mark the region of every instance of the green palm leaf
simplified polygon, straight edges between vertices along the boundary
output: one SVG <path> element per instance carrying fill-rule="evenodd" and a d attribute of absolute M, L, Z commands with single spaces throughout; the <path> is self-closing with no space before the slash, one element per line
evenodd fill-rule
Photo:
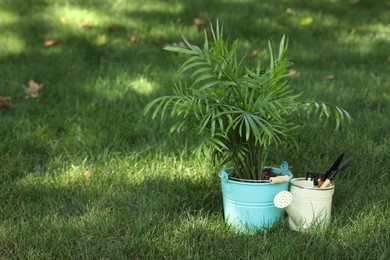
<path fill-rule="evenodd" d="M 165 47 L 166 50 L 189 55 L 178 70 L 178 74 L 190 73 L 184 86 L 180 83 L 174 87 L 175 95 L 156 98 L 146 106 L 145 113 L 152 112 L 152 119 L 160 112 L 163 119 L 171 110 L 170 117 L 176 117 L 179 121 L 172 126 L 171 131 L 189 130 L 188 138 L 199 137 L 199 143 L 196 150 L 197 156 L 205 155 L 224 162 L 233 163 L 237 176 L 255 179 L 261 178 L 261 164 L 266 157 L 268 149 L 291 139 L 291 134 L 301 126 L 292 116 L 295 112 L 298 115 L 305 114 L 309 117 L 315 115 L 320 119 L 334 117 L 337 129 L 345 121 L 351 122 L 351 118 L 347 111 L 341 108 L 327 103 L 317 102 L 304 102 L 300 100 L 302 93 L 295 94 L 286 80 L 288 67 L 290 63 L 285 56 L 288 44 L 287 38 L 283 35 L 276 53 L 273 42 L 269 41 L 270 62 L 268 67 L 262 68 L 258 66 L 253 69 L 245 66 L 246 56 L 237 57 L 239 41 L 235 40 L 230 44 L 229 37 L 223 38 L 223 27 L 217 22 L 214 28 L 211 24 L 211 32 L 212 38 L 210 43 L 205 30 L 205 39 L 202 48 L 192 44 L 183 36 L 187 48 L 171 47 Z"/>

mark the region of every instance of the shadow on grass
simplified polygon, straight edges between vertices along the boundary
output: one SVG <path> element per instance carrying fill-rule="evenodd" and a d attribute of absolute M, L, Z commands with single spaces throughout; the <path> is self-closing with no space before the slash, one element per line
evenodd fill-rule
<path fill-rule="evenodd" d="M 112 179 L 101 179 L 97 178 L 87 181 L 78 178 L 70 186 L 55 182 L 49 183 L 21 184 L 14 189 L 11 199 L 2 198 L 6 203 L 2 209 L 2 228 L 5 233 L 12 229 L 12 234 L 6 239 L 1 240 L 2 249 L 16 257 L 25 257 L 26 248 L 34 249 L 36 254 L 48 257 L 74 257 L 78 256 L 101 257 L 151 257 L 156 258 L 195 257 L 225 257 L 227 252 L 236 259 L 244 253 L 251 258 L 278 256 L 288 257 L 292 254 L 307 257 L 324 256 L 337 257 L 340 253 L 349 258 L 371 255 L 366 249 L 385 245 L 385 233 L 381 232 L 383 221 L 379 226 L 375 222 L 380 216 L 374 215 L 371 208 L 360 209 L 359 216 L 370 215 L 373 219 L 365 218 L 366 223 L 362 226 L 370 235 L 366 236 L 352 228 L 344 230 L 340 228 L 347 220 L 344 212 L 341 217 L 336 211 L 337 227 L 330 226 L 327 230 L 304 232 L 298 232 L 290 230 L 286 221 L 280 223 L 270 231 L 262 234 L 237 234 L 226 227 L 222 218 L 222 200 L 217 181 L 213 184 L 204 180 L 192 181 L 188 179 L 148 178 L 138 184 Z M 332 250 L 319 246 L 318 242 L 331 244 Z M 352 222 L 347 225 L 357 225 Z M 37 234 L 32 236 L 24 234 Z"/>
<path fill-rule="evenodd" d="M 130 46 L 128 44 L 127 33 L 120 30 L 112 33 L 112 41 L 125 37 L 124 45 L 117 45 L 111 42 L 101 46 L 95 42 L 97 36 L 101 33 L 109 34 L 106 28 L 96 27 L 87 32 L 65 30 L 60 44 L 49 49 L 43 47 L 44 38 L 54 30 L 46 19 L 48 14 L 44 10 L 49 7 L 48 1 L 32 1 L 27 6 L 17 1 L 8 1 L 4 8 L 17 16 L 14 22 L 0 26 L 2 31 L 12 31 L 19 36 L 26 47 L 17 54 L 11 54 L 0 60 L 1 74 L 1 84 L 8 86 L 1 95 L 12 96 L 17 108 L 13 111 L 1 114 L 0 132 L 3 139 L 0 161 L 7 176 L 22 176 L 32 171 L 43 169 L 52 158 L 62 157 L 66 160 L 72 160 L 76 157 L 94 156 L 108 149 L 114 152 L 131 152 L 134 148 L 157 139 L 164 139 L 165 131 L 159 130 L 159 123 L 150 123 L 143 116 L 143 108 L 153 95 L 157 95 L 170 80 L 171 67 L 161 66 L 164 56 L 161 46 L 156 46 L 150 41 Z M 46 85 L 37 100 L 25 100 L 21 84 L 26 84 L 31 79 Z M 32 19 L 24 18 L 24 15 L 34 15 Z M 43 16 L 37 15 L 37 10 L 42 12 Z"/>
<path fill-rule="evenodd" d="M 204 180 L 197 182 L 187 180 L 155 177 L 131 185 L 131 180 L 118 178 L 86 181 L 79 180 L 66 185 L 59 183 L 24 182 L 28 175 L 39 176 L 53 170 L 52 161 L 59 160 L 77 164 L 87 158 L 97 162 L 102 154 L 130 154 L 153 144 L 158 149 L 169 137 L 165 123 L 153 122 L 142 116 L 144 105 L 154 97 L 169 91 L 178 57 L 161 51 L 162 44 L 180 41 L 180 29 L 188 31 L 193 41 L 200 42 L 203 35 L 190 26 L 196 16 L 213 21 L 218 18 L 224 22 L 226 33 L 241 37 L 248 51 L 265 45 L 268 38 L 278 39 L 284 32 L 291 38 L 293 62 L 303 66 L 316 76 L 323 71 L 334 70 L 347 76 L 361 71 L 379 71 L 387 66 L 385 54 L 388 41 L 384 36 L 370 39 L 370 35 L 381 35 L 387 9 L 381 5 L 361 0 L 355 5 L 348 5 L 346 1 L 286 1 L 282 3 L 251 1 L 172 1 L 139 2 L 148 8 L 131 8 L 126 5 L 118 13 L 108 1 L 65 1 L 71 7 L 90 10 L 112 17 L 112 22 L 120 21 L 118 31 L 109 32 L 105 24 L 96 25 L 90 30 L 81 30 L 77 25 L 72 28 L 61 28 L 52 22 L 60 17 L 51 18 L 48 10 L 54 6 L 50 1 L 8 1 L 1 7 L 14 16 L 14 21 L 0 25 L 0 30 L 20 40 L 23 48 L 0 58 L 0 73 L 1 95 L 11 95 L 17 107 L 14 111 L 0 114 L 0 157 L 2 188 L 1 199 L 7 203 L 2 209 L 3 226 L 16 231 L 3 238 L 1 243 L 12 252 L 31 247 L 60 257 L 71 248 L 77 251 L 73 256 L 97 256 L 172 257 L 215 256 L 226 257 L 226 252 L 231 252 L 237 258 L 275 255 L 291 257 L 288 252 L 308 252 L 306 257 L 318 257 L 311 247 L 316 247 L 319 239 L 324 238 L 338 253 L 353 249 L 347 256 L 356 256 L 368 245 L 374 248 L 387 233 L 379 231 L 373 222 L 362 226 L 378 232 L 370 242 L 367 238 L 357 242 L 355 236 L 365 234 L 356 227 L 343 231 L 343 225 L 354 225 L 355 221 L 365 214 L 379 218 L 386 208 L 373 209 L 366 206 L 384 201 L 379 197 L 387 191 L 373 187 L 373 178 L 365 183 L 371 185 L 369 199 L 352 185 L 366 180 L 364 160 L 360 162 L 355 181 L 344 189 L 339 189 L 335 201 L 338 225 L 330 235 L 297 235 L 283 226 L 269 234 L 270 239 L 248 237 L 235 235 L 223 228 L 221 195 L 217 184 Z M 351 79 L 354 95 L 340 93 L 351 106 L 359 116 L 358 126 L 368 131 L 368 138 L 363 130 L 354 129 L 345 143 L 351 142 L 350 148 L 355 154 L 372 156 L 371 151 L 378 151 L 373 160 L 380 158 L 383 164 L 367 167 L 375 173 L 386 169 L 386 147 L 379 151 L 364 146 L 367 142 L 357 146 L 353 138 L 367 138 L 373 147 L 384 139 L 385 123 L 368 130 L 366 122 L 376 118 L 379 105 L 384 115 L 388 106 L 384 96 L 367 101 L 367 97 L 355 93 L 355 80 Z M 22 84 L 26 84 L 31 78 L 46 85 L 38 100 L 24 99 Z M 308 144 L 306 153 L 326 155 L 344 147 L 336 137 L 331 144 Z M 54 35 L 62 35 L 61 44 L 47 49 L 43 48 L 43 40 Z M 172 27 L 168 33 L 153 33 L 153 28 L 160 26 Z M 128 37 L 134 33 L 141 35 L 137 44 L 129 45 Z M 339 96 L 337 85 L 327 93 L 331 98 Z M 165 153 L 176 151 L 176 145 L 163 146 Z M 301 20 L 312 16 L 313 22 L 305 26 L 301 25 Z M 102 34 L 109 40 L 100 46 L 97 41 Z M 353 212 L 353 219 L 349 222 L 345 211 Z M 355 42 L 344 36 L 358 34 Z M 382 91 L 379 83 L 373 87 L 378 93 Z M 177 5 L 177 11 L 167 12 L 170 7 Z M 319 255 L 330 258 L 326 251 L 320 251 Z M 350 201 L 346 201 L 352 192 L 355 197 Z M 360 118 L 362 110 L 370 112 Z M 306 76 L 297 82 L 305 84 Z M 333 60 L 341 65 L 332 67 Z M 296 13 L 286 13 L 288 7 Z M 125 24 L 130 18 L 134 24 Z M 331 239 L 333 235 L 337 237 L 336 243 Z M 21 258 L 27 255 L 19 251 Z M 374 66 L 380 59 L 380 66 Z"/>
<path fill-rule="evenodd" d="M 222 204 L 217 202 L 222 199 L 218 184 L 209 183 L 180 178 L 174 179 L 159 177 L 150 177 L 135 185 L 130 181 L 111 179 L 104 175 L 92 176 L 90 180 L 82 176 L 73 176 L 71 173 L 68 177 L 68 182 L 60 181 L 55 176 L 53 181 L 43 180 L 43 184 L 37 179 L 25 178 L 17 183 L 7 204 L 8 207 L 22 206 L 28 208 L 29 217 L 44 217 L 48 215 L 56 215 L 68 218 L 81 217 L 94 209 L 110 212 L 114 214 L 125 211 L 125 215 L 160 214 L 170 216 L 174 219 L 178 216 L 187 213 L 195 215 L 199 213 L 210 214 L 220 213 Z M 11 218 L 4 215 L 7 211 L 3 212 L 3 220 Z M 123 176 L 118 178 L 123 179 Z"/>
<path fill-rule="evenodd" d="M 192 181 L 188 179 L 148 178 L 137 184 L 131 184 L 132 181 L 118 181 L 118 178 L 109 179 L 105 176 L 94 176 L 88 181 L 82 176 L 68 183 L 53 181 L 45 182 L 26 179 L 19 181 L 12 191 L 11 196 L 1 196 L 3 201 L 1 219 L 4 232 L 8 232 L 8 228 L 13 231 L 13 235 L 0 241 L 2 250 L 20 257 L 25 256 L 27 248 L 34 248 L 47 256 L 56 257 L 64 257 L 67 249 L 72 248 L 68 256 L 87 255 L 93 257 L 112 256 L 170 256 L 180 255 L 181 237 L 185 229 L 192 230 L 195 225 L 201 225 L 204 229 L 208 225 L 221 225 L 222 221 L 220 192 L 218 188 L 203 181 Z M 35 238 L 24 234 L 35 234 Z M 22 227 L 19 223 L 29 223 Z"/>

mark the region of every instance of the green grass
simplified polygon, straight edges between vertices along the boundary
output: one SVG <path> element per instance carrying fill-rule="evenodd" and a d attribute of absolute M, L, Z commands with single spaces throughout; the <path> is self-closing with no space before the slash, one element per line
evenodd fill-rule
<path fill-rule="evenodd" d="M 388 259 L 390 255 L 389 159 L 390 97 L 389 93 L 390 71 L 389 54 L 390 32 L 387 14 L 390 7 L 386 2 L 361 0 L 356 5 L 343 0 L 325 1 L 205 1 L 153 0 L 77 1 L 67 0 L 45 1 L 0 0 L 0 96 L 11 96 L 16 109 L 0 112 L 0 256 L 5 259 L 12 258 L 22 259 L 71 258 L 75 259 L 172 258 L 336 259 Z M 290 38 L 289 56 L 300 76 L 289 80 L 297 91 L 305 91 L 305 97 L 337 104 L 349 111 L 354 119 L 354 123 L 335 133 L 331 123 L 326 128 L 304 121 L 304 131 L 297 140 L 299 147 L 274 151 L 269 163 L 276 165 L 283 160 L 288 161 L 295 176 L 303 176 L 308 171 L 325 171 L 341 151 L 355 158 L 348 171 L 337 176 L 332 225 L 323 232 L 298 233 L 290 230 L 286 221 L 261 234 L 244 235 L 236 233 L 224 224 L 222 217 L 222 201 L 217 171 L 207 160 L 196 160 L 191 153 L 183 152 L 184 142 L 182 137 L 169 135 L 169 122 L 152 121 L 143 115 L 144 106 L 155 97 L 170 93 L 176 70 L 184 57 L 161 50 L 163 45 L 181 42 L 180 31 L 195 43 L 202 43 L 203 34 L 191 25 L 195 17 L 214 20 L 218 18 L 224 22 L 225 33 L 241 39 L 243 54 L 257 50 L 262 61 L 267 62 L 267 40 L 272 37 L 276 43 L 284 33 Z M 22 87 L 31 79 L 46 84 L 38 99 L 25 99 Z M 44 39 L 60 38 L 61 43 L 48 49 L 43 47 Z M 78 27 L 84 20 L 93 25 L 90 29 Z M 106 27 L 116 24 L 118 29 L 110 32 Z M 129 44 L 130 36 L 136 36 L 137 43 Z M 334 75 L 336 80 L 325 80 L 326 75 Z M 84 175 L 87 170 L 92 174 L 89 178 Z"/>

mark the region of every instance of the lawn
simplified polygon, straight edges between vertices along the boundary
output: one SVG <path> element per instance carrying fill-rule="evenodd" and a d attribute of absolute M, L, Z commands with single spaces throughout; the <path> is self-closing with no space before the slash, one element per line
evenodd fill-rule
<path fill-rule="evenodd" d="M 390 259 L 390 228 L 389 185 L 390 153 L 390 32 L 387 2 L 363 0 L 286 0 L 282 1 L 216 0 L 83 0 L 0 0 L 0 96 L 12 98 L 13 109 L 0 109 L 0 258 L 33 259 L 71 258 L 76 259 L 176 258 L 229 259 Z M 349 169 L 336 177 L 332 223 L 326 230 L 301 233 L 290 230 L 286 218 L 273 228 L 257 234 L 238 234 L 225 225 L 222 215 L 222 197 L 217 168 L 207 160 L 197 159 L 192 152 L 183 149 L 193 141 L 169 133 L 170 122 L 155 120 L 143 115 L 146 104 L 156 97 L 171 93 L 178 66 L 183 62 L 185 56 L 164 51 L 163 46 L 181 44 L 181 32 L 193 43 L 201 44 L 204 33 L 192 24 L 195 18 L 207 21 L 223 20 L 226 35 L 240 38 L 241 52 L 248 55 L 248 65 L 258 59 L 267 64 L 267 40 L 278 42 L 284 33 L 290 38 L 287 55 L 292 61 L 289 82 L 297 92 L 304 91 L 304 97 L 336 104 L 347 110 L 354 120 L 336 132 L 332 121 L 325 127 L 309 120 L 303 122 L 303 131 L 296 139 L 298 145 L 271 152 L 270 164 L 277 166 L 282 160 L 287 160 L 295 177 L 303 177 L 307 171 L 325 171 L 342 151 L 354 159 Z M 24 93 L 30 80 L 44 85 L 35 98 Z"/>

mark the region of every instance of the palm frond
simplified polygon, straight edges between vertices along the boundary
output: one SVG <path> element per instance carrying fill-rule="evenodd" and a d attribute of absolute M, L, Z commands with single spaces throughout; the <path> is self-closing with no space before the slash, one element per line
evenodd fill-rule
<path fill-rule="evenodd" d="M 350 115 L 342 108 L 325 103 L 317 102 L 304 102 L 300 101 L 302 93 L 295 94 L 286 80 L 287 70 L 290 63 L 285 56 L 288 45 L 286 35 L 281 38 L 277 52 L 273 42 L 269 41 L 270 64 L 262 69 L 259 64 L 256 68 L 252 69 L 245 66 L 246 56 L 240 58 L 237 56 L 239 41 L 235 40 L 230 43 L 229 37 L 223 38 L 223 26 L 217 21 L 214 27 L 211 23 L 211 33 L 212 37 L 209 42 L 206 30 L 203 48 L 193 45 L 183 36 L 186 48 L 172 47 L 165 47 L 166 50 L 181 53 L 189 56 L 178 69 L 178 74 L 190 73 L 184 86 L 179 82 L 174 88 L 174 95 L 156 98 L 146 106 L 145 113 L 151 112 L 154 119 L 161 112 L 161 119 L 168 115 L 167 111 L 171 111 L 169 116 L 179 118 L 178 122 L 172 126 L 171 131 L 182 131 L 187 128 L 192 133 L 187 136 L 199 138 L 199 144 L 195 150 L 199 157 L 203 154 L 222 161 L 233 163 L 238 176 L 255 179 L 260 178 L 260 165 L 266 157 L 268 147 L 285 143 L 300 126 L 290 115 L 296 113 L 303 112 L 308 116 L 315 114 L 320 119 L 334 117 L 336 121 L 336 129 L 345 121 L 351 121 Z"/>
<path fill-rule="evenodd" d="M 338 129 L 343 121 L 347 120 L 350 124 L 352 120 L 352 119 L 349 113 L 345 110 L 335 105 L 323 102 L 304 102 L 300 103 L 302 104 L 301 108 L 306 112 L 308 118 L 313 114 L 317 114 L 320 120 L 324 115 L 327 119 L 330 118 L 332 114 L 333 115 L 336 123 L 336 129 Z"/>

